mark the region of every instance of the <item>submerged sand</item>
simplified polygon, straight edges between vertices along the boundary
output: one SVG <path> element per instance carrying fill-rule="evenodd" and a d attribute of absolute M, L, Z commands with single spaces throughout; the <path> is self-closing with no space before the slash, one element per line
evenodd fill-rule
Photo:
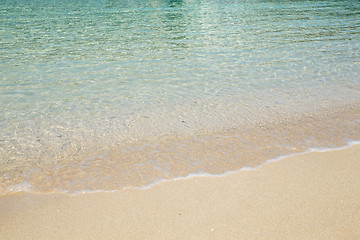
<path fill-rule="evenodd" d="M 345 149 L 322 152 L 314 152 L 292 156 L 282 160 L 269 163 L 255 170 L 241 171 L 219 177 L 198 177 L 161 183 L 147 189 L 126 189 L 111 193 L 89 193 L 72 196 L 58 194 L 38 195 L 21 193 L 5 196 L 0 199 L 0 239 L 198 239 L 360 239 L 360 144 Z"/>
<path fill-rule="evenodd" d="M 283 116 L 281 118 L 261 116 L 256 116 L 246 124 L 239 124 L 238 127 L 214 130 L 177 134 L 173 133 L 149 138 L 141 138 L 135 141 L 125 141 L 119 145 L 102 146 L 101 150 L 85 152 L 80 156 L 70 156 L 63 161 L 39 159 L 35 160 L 24 155 L 19 159 L 0 154 L 0 167 L 0 195 L 18 191 L 30 190 L 37 193 L 75 193 L 84 189 L 91 190 L 116 190 L 128 187 L 146 186 L 160 179 L 172 179 L 178 177 L 183 177 L 193 173 L 204 172 L 214 174 L 220 174 L 230 171 L 235 171 L 244 167 L 253 167 L 261 165 L 267 160 L 283 155 L 288 155 L 305 151 L 310 148 L 337 147 L 346 145 L 349 139 L 360 139 L 360 104 L 350 104 L 329 108 L 321 108 L 311 114 L 308 112 L 296 114 L 274 114 Z M 57 155 L 44 150 L 49 157 Z M 269 113 L 276 109 L 268 109 Z M 11 152 L 17 152 L 12 148 Z"/>

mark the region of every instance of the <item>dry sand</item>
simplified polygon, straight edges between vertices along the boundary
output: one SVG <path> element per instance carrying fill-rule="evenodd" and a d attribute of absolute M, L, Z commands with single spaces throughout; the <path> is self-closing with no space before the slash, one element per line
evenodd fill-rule
<path fill-rule="evenodd" d="M 111 193 L 90 193 L 71 196 L 58 194 L 40 195 L 21 193 L 0 198 L 0 239 L 156 239 L 312 239 L 360 239 L 360 145 L 355 145 L 349 148 L 325 152 L 315 152 L 294 156 L 275 162 L 269 163 L 259 169 L 234 173 L 219 177 L 199 177 L 160 183 L 148 189 L 126 189 Z"/>

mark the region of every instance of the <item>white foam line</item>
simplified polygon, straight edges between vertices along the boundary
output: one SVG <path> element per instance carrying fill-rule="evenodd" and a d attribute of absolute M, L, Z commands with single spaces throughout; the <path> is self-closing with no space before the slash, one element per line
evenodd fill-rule
<path fill-rule="evenodd" d="M 202 173 L 204 172 L 198 173 L 192 173 L 187 175 L 183 177 L 178 177 L 170 179 L 161 179 L 142 187 L 126 187 L 122 189 L 148 189 L 156 185 L 161 183 L 175 181 L 184 180 L 192 178 L 209 177 L 221 177 L 242 171 L 249 171 L 258 169 L 272 162 L 276 162 L 293 156 L 302 155 L 314 152 L 325 152 L 332 151 L 343 150 L 355 145 L 360 145 L 360 141 L 350 141 L 349 143 L 345 145 L 340 147 L 330 148 L 310 148 L 307 150 L 303 152 L 296 153 L 288 155 L 282 155 L 278 157 L 266 160 L 264 163 L 255 167 L 243 167 L 237 170 L 233 170 L 227 171 L 223 173 L 218 174 Z"/>
<path fill-rule="evenodd" d="M 20 183 L 18 183 L 8 187 L 6 191 L 4 192 L 6 193 L 15 192 L 13 193 L 18 192 L 22 192 L 22 191 L 26 192 L 30 192 L 32 187 L 32 185 L 26 181 Z"/>
<path fill-rule="evenodd" d="M 195 173 L 191 173 L 183 177 L 177 177 L 169 179 L 163 179 L 157 180 L 145 186 L 137 187 L 125 187 L 121 189 L 117 190 L 109 190 L 93 189 L 95 190 L 86 189 L 78 190 L 73 192 L 65 191 L 59 191 L 47 193 L 39 193 L 31 191 L 32 186 L 26 182 L 24 183 L 17 184 L 8 188 L 5 194 L 11 192 L 30 192 L 36 194 L 47 194 L 58 193 L 63 194 L 74 195 L 90 193 L 98 193 L 100 192 L 109 193 L 121 191 L 123 189 L 139 189 L 144 190 L 149 189 L 156 185 L 161 183 L 174 181 L 185 180 L 192 178 L 209 177 L 221 177 L 242 171 L 250 171 L 258 169 L 268 164 L 269 163 L 279 161 L 289 157 L 306 154 L 313 152 L 324 152 L 340 150 L 346 149 L 352 146 L 356 145 L 360 145 L 360 141 L 350 141 L 345 145 L 340 147 L 330 148 L 310 148 L 306 151 L 292 154 L 288 155 L 282 155 L 273 159 L 269 159 L 262 164 L 255 167 L 243 167 L 237 170 L 233 170 L 227 171 L 223 173 L 217 174 L 212 174 L 203 172 Z"/>

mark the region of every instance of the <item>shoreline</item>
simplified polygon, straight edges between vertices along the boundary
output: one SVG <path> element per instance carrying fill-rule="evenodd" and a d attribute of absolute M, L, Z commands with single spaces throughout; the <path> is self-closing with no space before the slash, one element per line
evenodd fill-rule
<path fill-rule="evenodd" d="M 176 134 L 124 143 L 113 147 L 108 147 L 98 152 L 62 162 L 47 163 L 27 161 L 28 164 L 3 172 L 0 178 L 0 195 L 25 190 L 35 193 L 73 193 L 86 191 L 106 190 L 110 191 L 126 188 L 147 186 L 162 180 L 177 178 L 183 178 L 189 175 L 203 173 L 214 175 L 238 170 L 244 168 L 253 168 L 261 165 L 270 159 L 306 152 L 313 148 L 336 148 L 346 145 L 350 142 L 360 139 L 359 105 L 355 104 L 343 109 L 335 109 L 331 112 L 323 110 L 314 115 L 293 116 L 294 120 L 286 117 L 275 122 L 260 123 L 255 121 L 251 128 L 235 128 L 223 129 L 213 132 L 195 133 L 184 136 Z M 22 164 L 21 160 L 16 164 Z"/>
<path fill-rule="evenodd" d="M 193 178 L 209 177 L 210 178 L 225 177 L 230 174 L 236 174 L 243 171 L 255 171 L 258 169 L 263 167 L 268 164 L 275 162 L 282 161 L 287 161 L 285 159 L 313 153 L 320 153 L 325 152 L 345 150 L 354 146 L 359 145 L 360 147 L 360 140 L 351 140 L 350 142 L 343 146 L 336 147 L 332 148 L 310 148 L 303 152 L 298 152 L 287 155 L 278 156 L 278 157 L 266 160 L 265 162 L 259 165 L 252 167 L 243 167 L 239 169 L 227 171 L 222 173 L 214 174 L 203 172 L 205 173 L 190 173 L 189 175 L 182 177 L 177 177 L 170 179 L 162 179 L 158 181 L 149 184 L 149 185 L 137 187 L 125 187 L 124 189 L 149 189 L 159 184 L 167 182 L 187 180 Z M 103 192 L 103 193 L 110 192 L 108 193 L 115 192 L 123 190 L 121 189 L 119 190 L 113 190 L 109 191 L 105 190 L 86 191 L 80 191 L 77 193 L 63 193 L 66 194 L 73 195 L 90 193 L 94 193 Z"/>
<path fill-rule="evenodd" d="M 0 238 L 5 239 L 64 239 L 68 238 L 79 239 L 109 239 L 121 237 L 135 239 L 231 239 L 240 238 L 244 239 L 358 239 L 360 235 L 358 224 L 360 220 L 360 179 L 357 175 L 360 171 L 360 143 L 344 148 L 325 151 L 316 151 L 290 156 L 277 161 L 272 161 L 252 171 L 240 171 L 221 176 L 202 176 L 163 182 L 146 189 L 126 189 L 110 192 L 87 193 L 74 195 L 17 193 L 0 198 Z"/>

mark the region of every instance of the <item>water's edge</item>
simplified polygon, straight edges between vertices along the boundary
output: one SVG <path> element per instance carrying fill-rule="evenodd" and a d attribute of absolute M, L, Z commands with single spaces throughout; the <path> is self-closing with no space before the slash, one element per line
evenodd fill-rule
<path fill-rule="evenodd" d="M 344 108 L 333 109 L 332 111 L 319 111 L 313 114 L 305 115 L 300 118 L 286 119 L 282 118 L 277 121 L 256 123 L 248 128 L 235 128 L 212 132 L 207 132 L 178 135 L 168 135 L 131 142 L 127 142 L 122 145 L 107 148 L 93 154 L 84 155 L 77 160 L 73 159 L 56 164 L 49 165 L 35 166 L 3 172 L 0 178 L 0 189 L 3 194 L 25 191 L 39 193 L 65 193 L 72 194 L 97 191 L 110 191 L 127 188 L 147 188 L 159 182 L 195 176 L 210 175 L 220 175 L 239 170 L 254 169 L 268 162 L 288 156 L 305 152 L 336 149 L 358 143 L 360 139 L 360 116 L 359 105 L 353 104 L 348 109 Z"/>

